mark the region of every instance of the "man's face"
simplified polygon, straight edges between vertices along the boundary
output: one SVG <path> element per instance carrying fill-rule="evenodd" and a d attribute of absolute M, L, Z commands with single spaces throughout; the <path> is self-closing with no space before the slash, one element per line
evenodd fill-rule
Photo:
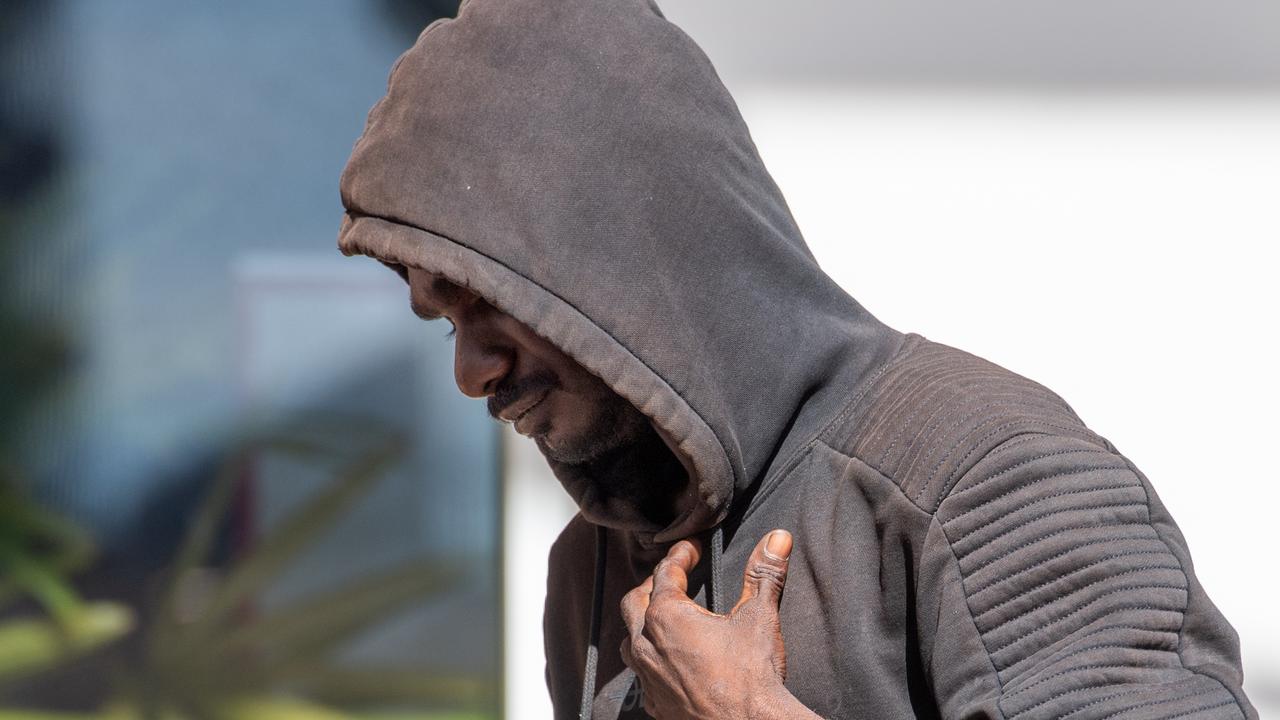
<path fill-rule="evenodd" d="M 546 458 L 565 464 L 582 464 L 635 441 L 655 430 L 647 418 L 598 378 L 526 326 L 489 304 L 482 297 L 437 275 L 412 267 L 407 269 L 412 311 L 424 319 L 448 318 L 454 328 L 456 384 L 466 396 L 486 399 L 489 413 L 499 420 L 513 422 L 517 432 L 533 438 Z"/>

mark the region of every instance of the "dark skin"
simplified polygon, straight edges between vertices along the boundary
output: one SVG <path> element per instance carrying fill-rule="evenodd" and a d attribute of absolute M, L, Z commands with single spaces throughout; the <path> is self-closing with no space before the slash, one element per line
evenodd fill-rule
<path fill-rule="evenodd" d="M 629 633 L 619 652 L 641 682 L 644 710 L 659 720 L 690 718 L 760 719 L 817 718 L 785 689 L 785 651 L 778 613 L 793 538 L 784 530 L 774 530 L 759 541 L 746 566 L 741 599 L 727 614 L 717 615 L 696 604 L 688 595 L 688 575 L 697 564 L 702 549 L 694 538 L 676 542 L 645 581 L 625 595 L 620 608 Z M 466 396 L 485 399 L 490 414 L 533 440 L 547 459 L 562 463 L 587 463 L 656 434 L 688 473 L 691 468 L 670 437 L 596 376 L 533 331 L 471 291 L 434 274 L 407 267 L 411 309 L 423 319 L 446 318 L 454 325 L 456 384 Z M 682 508 L 677 501 L 655 511 L 658 522 L 675 517 Z"/>

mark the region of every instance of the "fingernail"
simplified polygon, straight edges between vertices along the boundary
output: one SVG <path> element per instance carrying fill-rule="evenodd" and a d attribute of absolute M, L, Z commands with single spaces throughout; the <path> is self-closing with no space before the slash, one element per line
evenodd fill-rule
<path fill-rule="evenodd" d="M 763 551 L 772 558 L 778 560 L 787 560 L 792 549 L 792 541 L 789 533 L 782 530 L 774 530 L 770 534 Z"/>

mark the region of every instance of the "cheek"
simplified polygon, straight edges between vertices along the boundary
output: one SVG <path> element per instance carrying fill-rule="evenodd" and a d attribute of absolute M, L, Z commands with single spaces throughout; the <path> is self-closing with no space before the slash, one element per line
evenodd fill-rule
<path fill-rule="evenodd" d="M 552 423 L 552 431 L 559 435 L 576 435 L 599 422 L 600 416 L 598 404 L 581 396 L 567 393 L 556 393 L 547 399 L 552 402 L 549 415 Z"/>

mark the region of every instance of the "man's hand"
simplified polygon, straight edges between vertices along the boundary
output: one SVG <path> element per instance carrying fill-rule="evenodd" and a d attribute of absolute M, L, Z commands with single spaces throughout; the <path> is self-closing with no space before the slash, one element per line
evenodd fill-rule
<path fill-rule="evenodd" d="M 688 575 L 698 562 L 701 550 L 696 540 L 682 540 L 673 546 L 648 579 L 625 595 L 620 606 L 629 634 L 620 647 L 623 660 L 639 677 L 645 711 L 659 720 L 812 717 L 783 687 L 786 671 L 785 651 L 778 613 L 793 537 L 785 530 L 773 530 L 757 544 L 746 566 L 741 599 L 725 616 L 711 613 L 688 598 Z"/>

